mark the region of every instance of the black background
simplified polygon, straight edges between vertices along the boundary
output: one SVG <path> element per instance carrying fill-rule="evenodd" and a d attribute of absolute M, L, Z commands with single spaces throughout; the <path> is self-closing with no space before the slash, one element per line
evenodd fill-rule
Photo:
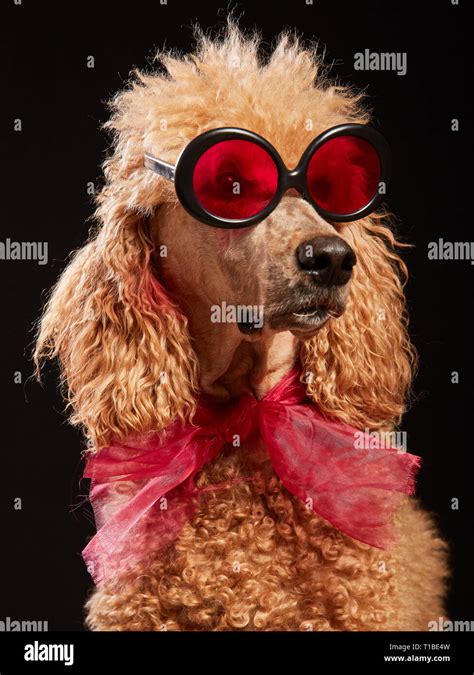
<path fill-rule="evenodd" d="M 124 85 L 132 68 L 150 66 L 155 47 L 167 46 L 188 51 L 192 43 L 192 24 L 196 19 L 205 29 L 223 23 L 229 6 L 216 1 L 196 2 L 135 0 L 121 5 L 110 0 L 54 2 L 3 0 L 0 17 L 2 91 L 0 111 L 1 240 L 49 241 L 49 263 L 43 267 L 32 261 L 0 261 L 1 283 L 8 300 L 2 312 L 5 365 L 2 371 L 2 445 L 1 458 L 2 572 L 0 586 L 0 619 L 47 620 L 51 630 L 82 630 L 84 600 L 92 584 L 79 554 L 93 529 L 89 507 L 72 508 L 82 502 L 87 486 L 80 481 L 82 437 L 66 423 L 54 368 L 47 371 L 43 388 L 28 379 L 32 372 L 30 357 L 33 321 L 38 317 L 44 294 L 62 270 L 69 252 L 85 241 L 93 208 L 86 189 L 89 180 L 100 186 L 100 166 L 109 140 L 99 128 L 108 116 L 103 102 Z M 450 0 L 431 2 L 372 0 L 314 0 L 312 7 L 301 0 L 232 4 L 243 28 L 258 26 L 269 44 L 283 28 L 298 28 L 305 38 L 318 40 L 332 66 L 331 75 L 366 90 L 380 127 L 392 146 L 395 169 L 388 203 L 397 215 L 399 237 L 415 247 L 403 254 L 412 274 L 407 290 L 411 317 L 411 333 L 422 360 L 415 384 L 416 401 L 401 426 L 408 432 L 409 449 L 425 459 L 417 490 L 425 506 L 438 514 L 440 527 L 450 543 L 454 570 L 448 610 L 452 619 L 473 620 L 472 511 L 469 504 L 471 483 L 472 333 L 470 322 L 474 268 L 469 261 L 429 261 L 426 244 L 441 237 L 450 241 L 470 241 L 471 225 L 466 206 L 471 196 L 462 172 L 469 120 L 465 100 L 468 51 L 460 30 L 467 20 L 464 7 L 452 6 Z M 353 71 L 354 53 L 365 50 L 408 52 L 408 74 L 402 78 L 394 72 Z M 23 132 L 13 132 L 13 119 L 22 118 Z M 460 119 L 460 132 L 450 131 L 452 117 Z M 13 498 L 20 497 L 24 506 L 19 512 L 13 509 Z M 451 371 L 459 371 L 460 384 L 451 384 Z M 85 67 L 88 55 L 95 56 L 95 69 Z M 16 370 L 23 374 L 23 384 L 13 384 Z M 459 510 L 451 510 L 451 499 L 459 498 Z"/>

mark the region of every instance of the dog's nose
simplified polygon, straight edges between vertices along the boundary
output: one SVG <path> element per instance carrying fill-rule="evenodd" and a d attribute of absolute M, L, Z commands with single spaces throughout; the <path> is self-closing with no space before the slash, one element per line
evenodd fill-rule
<path fill-rule="evenodd" d="M 346 284 L 351 277 L 352 269 L 356 263 L 356 256 L 352 248 L 341 238 L 337 236 L 320 236 L 305 242 L 297 246 L 296 253 L 297 262 L 300 269 L 312 275 L 317 283 L 327 286 L 338 286 Z"/>

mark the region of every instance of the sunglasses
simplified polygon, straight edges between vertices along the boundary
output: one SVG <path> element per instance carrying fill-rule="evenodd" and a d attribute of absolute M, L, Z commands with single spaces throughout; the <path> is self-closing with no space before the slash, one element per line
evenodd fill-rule
<path fill-rule="evenodd" d="M 295 187 L 323 218 L 330 221 L 345 222 L 357 220 L 372 212 L 384 197 L 390 176 L 390 150 L 384 137 L 373 128 L 358 124 L 341 124 L 323 132 L 308 145 L 295 169 L 288 170 L 276 149 L 265 139 L 252 131 L 238 128 L 218 128 L 202 133 L 187 144 L 180 154 L 175 166 L 145 153 L 144 165 L 166 179 L 174 181 L 177 197 L 184 208 L 196 219 L 209 225 L 222 228 L 240 228 L 257 224 L 267 217 L 276 208 L 285 192 Z"/>

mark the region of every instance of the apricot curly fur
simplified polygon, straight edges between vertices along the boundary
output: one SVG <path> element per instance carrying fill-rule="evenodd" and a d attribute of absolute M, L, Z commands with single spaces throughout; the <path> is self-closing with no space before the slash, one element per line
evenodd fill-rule
<path fill-rule="evenodd" d="M 35 357 L 38 373 L 44 358 L 59 358 L 72 423 L 81 426 L 94 453 L 114 439 L 125 439 L 131 434 L 162 430 L 174 419 L 192 417 L 199 380 L 199 365 L 185 319 L 175 299 L 159 285 L 160 260 L 148 223 L 162 206 L 179 209 L 172 184 L 143 169 L 144 151 L 174 163 L 184 144 L 205 130 L 226 125 L 247 127 L 263 135 L 278 148 L 287 166 L 294 166 L 310 141 L 323 130 L 343 122 L 367 123 L 370 118 L 359 93 L 329 81 L 313 47 L 303 45 L 295 36 L 282 35 L 271 54 L 264 59 L 258 35 L 245 36 L 231 23 L 223 36 L 215 39 L 200 34 L 195 53 L 183 57 L 170 53 L 157 54 L 162 70 L 135 73 L 128 87 L 111 100 L 112 115 L 106 126 L 113 134 L 113 147 L 104 165 L 105 184 L 97 199 L 97 225 L 85 247 L 76 252 L 53 290 L 40 323 Z M 390 554 L 358 543 L 329 526 L 281 487 L 262 449 L 258 462 L 262 482 L 235 485 L 223 491 L 206 493 L 200 509 L 165 555 L 95 591 L 87 603 L 87 625 L 98 630 L 426 630 L 428 620 L 442 616 L 447 564 L 446 549 L 430 517 L 407 498 L 396 519 L 401 541 Z M 343 235 L 359 256 L 345 314 L 302 345 L 301 356 L 308 392 L 324 411 L 361 428 L 392 429 L 403 415 L 416 358 L 408 337 L 403 282 L 406 273 L 387 214 L 377 214 L 346 226 Z M 228 450 L 200 473 L 202 486 L 245 475 L 257 462 L 256 447 Z"/>
<path fill-rule="evenodd" d="M 335 530 L 283 488 L 265 459 L 258 469 L 262 477 L 260 485 L 239 484 L 218 493 L 208 493 L 196 517 L 184 529 L 174 547 L 147 566 L 94 593 L 87 604 L 89 628 L 104 630 L 283 630 L 287 631 L 332 630 L 426 630 L 429 621 L 443 615 L 442 602 L 444 588 L 441 583 L 433 596 L 431 575 L 445 576 L 447 572 L 445 543 L 436 535 L 430 517 L 408 498 L 398 515 L 401 537 L 398 547 L 389 553 L 359 543 Z M 200 487 L 256 470 L 254 459 L 255 444 L 238 454 L 233 447 L 200 473 Z"/>
<path fill-rule="evenodd" d="M 405 264 L 394 251 L 397 242 L 391 230 L 373 217 L 349 224 L 344 231 L 344 238 L 357 252 L 359 262 L 354 269 L 346 311 L 338 321 L 329 323 L 320 330 L 315 338 L 303 344 L 301 358 L 305 371 L 308 392 L 323 410 L 336 417 L 361 428 L 388 429 L 400 423 L 417 358 L 408 335 L 408 319 L 402 281 L 408 276 Z"/>

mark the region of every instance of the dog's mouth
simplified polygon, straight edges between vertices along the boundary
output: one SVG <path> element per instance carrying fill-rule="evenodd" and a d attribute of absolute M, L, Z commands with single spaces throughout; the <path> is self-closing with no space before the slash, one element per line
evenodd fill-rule
<path fill-rule="evenodd" d="M 265 316 L 264 325 L 273 330 L 281 331 L 286 330 L 298 337 L 308 337 L 313 334 L 320 328 L 331 318 L 338 318 L 344 313 L 344 303 L 340 302 L 335 302 L 331 304 L 317 304 L 313 302 L 312 304 L 287 306 L 268 312 Z M 255 334 L 261 332 L 262 328 L 258 328 L 250 323 L 239 323 L 238 327 L 241 333 L 248 335 Z"/>
<path fill-rule="evenodd" d="M 283 328 L 291 332 L 298 337 L 302 336 L 306 336 L 310 333 L 313 333 L 321 327 L 331 318 L 338 318 L 343 312 L 343 307 L 314 304 L 306 307 L 297 307 L 286 313 L 272 317 L 269 325 L 273 328 Z"/>
<path fill-rule="evenodd" d="M 297 312 L 292 312 L 292 316 L 298 319 L 302 319 L 310 321 L 311 324 L 313 322 L 309 320 L 319 321 L 331 317 L 336 317 L 340 316 L 342 312 L 334 309 L 329 309 L 325 307 L 320 306 L 316 306 L 301 310 Z"/>

